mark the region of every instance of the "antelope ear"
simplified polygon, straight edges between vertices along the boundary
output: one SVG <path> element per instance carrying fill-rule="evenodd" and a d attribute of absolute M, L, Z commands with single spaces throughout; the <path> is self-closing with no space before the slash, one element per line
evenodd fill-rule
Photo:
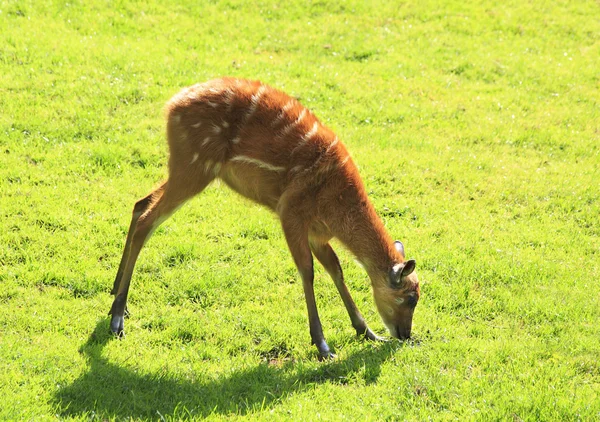
<path fill-rule="evenodd" d="M 416 264 L 415 260 L 412 259 L 396 265 L 392 269 L 390 276 L 392 286 L 397 288 L 402 286 L 402 279 L 411 274 L 415 270 Z"/>
<path fill-rule="evenodd" d="M 405 257 L 405 252 L 403 243 L 400 241 L 395 241 L 394 244 L 396 250 L 404 257 Z"/>
<path fill-rule="evenodd" d="M 400 276 L 400 278 L 405 277 L 409 275 L 414 271 L 416 266 L 416 262 L 414 259 L 410 259 L 404 263 L 404 267 L 402 269 Z"/>

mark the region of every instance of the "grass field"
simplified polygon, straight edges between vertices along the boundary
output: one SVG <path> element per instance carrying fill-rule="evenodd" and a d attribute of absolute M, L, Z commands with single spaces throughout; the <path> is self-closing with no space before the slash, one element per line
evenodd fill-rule
<path fill-rule="evenodd" d="M 0 1 L 0 398 L 0 420 L 250 419 L 317 420 L 598 420 L 600 415 L 600 8 L 596 1 L 523 2 L 343 1 L 87 1 Z M 298 97 L 344 140 L 360 170 L 372 200 L 390 232 L 405 243 L 409 257 L 416 259 L 423 288 L 410 341 L 375 344 L 357 339 L 328 274 L 317 265 L 316 293 L 326 338 L 339 357 L 321 364 L 310 341 L 302 287 L 275 216 L 216 184 L 189 203 L 154 234 L 139 259 L 131 288 L 126 338 L 120 342 L 109 335 L 110 290 L 118 266 L 134 202 L 149 192 L 167 173 L 162 106 L 179 88 L 223 75 L 256 78 Z M 368 277 L 338 244 L 348 284 L 361 311 L 376 333 L 386 333 L 373 303 Z"/>

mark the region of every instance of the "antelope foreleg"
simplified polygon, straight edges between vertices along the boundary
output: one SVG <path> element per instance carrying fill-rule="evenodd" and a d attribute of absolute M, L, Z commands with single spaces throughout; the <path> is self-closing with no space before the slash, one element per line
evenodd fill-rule
<path fill-rule="evenodd" d="M 301 277 L 306 301 L 309 320 L 310 333 L 312 342 L 317 348 L 319 353 L 319 360 L 334 358 L 335 356 L 331 351 L 325 340 L 317 308 L 313 285 L 314 279 L 313 259 L 309 245 L 307 232 L 299 228 L 296 222 L 293 218 L 288 222 L 282 216 L 282 224 L 284 233 L 290 250 Z"/>
<path fill-rule="evenodd" d="M 324 244 L 320 243 L 311 242 L 310 247 L 318 261 L 321 263 L 333 280 L 340 295 L 351 320 L 352 324 L 358 335 L 363 335 L 367 339 L 380 341 L 385 340 L 377 335 L 368 327 L 364 318 L 358 309 L 344 281 L 342 269 L 337 256 L 328 242 Z"/>

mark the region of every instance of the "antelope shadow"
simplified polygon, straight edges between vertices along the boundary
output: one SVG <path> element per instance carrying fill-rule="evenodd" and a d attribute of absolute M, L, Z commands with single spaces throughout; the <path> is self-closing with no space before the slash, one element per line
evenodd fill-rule
<path fill-rule="evenodd" d="M 88 359 L 89 369 L 69 385 L 60 388 L 55 394 L 53 400 L 57 406 L 59 417 L 95 417 L 120 419 L 139 418 L 160 418 L 167 415 L 178 417 L 195 416 L 203 417 L 213 414 L 244 414 L 273 407 L 290 395 L 304 391 L 316 383 L 332 382 L 340 384 L 348 383 L 352 377 L 363 377 L 366 383 L 377 382 L 381 366 L 397 349 L 401 343 L 391 342 L 372 347 L 367 345 L 361 350 L 342 359 L 337 359 L 315 367 L 289 361 L 279 365 L 273 365 L 263 362 L 247 369 L 242 369 L 216 379 L 210 377 L 203 381 L 200 373 L 191 380 L 177 378 L 166 373 L 141 374 L 130 368 L 121 367 L 102 356 L 102 349 L 113 337 L 107 328 L 109 320 L 105 319 L 99 322 L 80 351 Z"/>

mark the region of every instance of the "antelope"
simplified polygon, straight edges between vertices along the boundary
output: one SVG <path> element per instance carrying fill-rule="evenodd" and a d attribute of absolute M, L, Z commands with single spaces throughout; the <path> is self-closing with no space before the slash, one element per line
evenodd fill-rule
<path fill-rule="evenodd" d="M 346 285 L 338 257 L 328 242 L 335 237 L 350 250 L 369 276 L 377 309 L 392 336 L 399 339 L 410 338 L 414 310 L 421 293 L 413 259 L 406 260 L 403 243 L 392 240 L 368 198 L 357 168 L 344 145 L 334 133 L 297 100 L 260 82 L 226 77 L 191 86 L 182 90 L 166 103 L 166 130 L 169 149 L 168 179 L 135 205 L 122 257 L 111 293 L 115 296 L 111 309 L 111 331 L 118 337 L 124 336 L 124 319 L 129 288 L 135 264 L 141 250 L 154 230 L 189 199 L 198 194 L 217 178 L 241 195 L 267 207 L 278 216 L 290 251 L 301 278 L 307 307 L 311 340 L 318 350 L 320 360 L 334 357 L 325 339 L 317 309 L 313 287 L 313 255 L 322 264 L 333 280 L 358 335 L 370 340 L 384 340 L 371 330 L 355 304 Z"/>

